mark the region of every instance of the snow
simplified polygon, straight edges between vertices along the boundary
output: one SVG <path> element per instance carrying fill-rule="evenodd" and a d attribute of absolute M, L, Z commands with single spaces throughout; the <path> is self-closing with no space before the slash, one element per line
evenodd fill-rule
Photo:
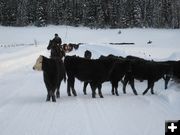
<path fill-rule="evenodd" d="M 118 34 L 119 29 L 98 29 L 96 30 L 82 27 L 58 26 L 49 26 L 44 28 L 28 27 L 4 27 L 0 26 L 0 45 L 23 44 L 28 44 L 33 43 L 36 39 L 38 46 L 0 47 L 0 121 L 0 135 L 50 135 L 57 135 L 61 134 L 66 135 L 117 135 L 123 134 L 130 135 L 137 135 L 141 134 L 146 135 L 164 135 L 165 129 L 165 120 L 175 120 L 180 119 L 180 84 L 171 81 L 169 85 L 168 90 L 164 90 L 164 81 L 160 80 L 155 83 L 155 95 L 148 94 L 143 97 L 142 93 L 147 86 L 146 81 L 142 82 L 136 81 L 135 86 L 139 95 L 135 97 L 129 85 L 127 88 L 127 94 L 122 94 L 122 84 L 119 82 L 119 89 L 120 96 L 111 96 L 111 86 L 109 82 L 104 83 L 102 89 L 104 98 L 91 99 L 91 90 L 89 86 L 87 88 L 88 95 L 83 95 L 83 83 L 76 79 L 75 86 L 78 96 L 76 97 L 67 97 L 66 85 L 63 81 L 61 88 L 61 98 L 55 103 L 45 101 L 47 92 L 43 81 L 42 72 L 33 71 L 32 67 L 39 55 L 44 55 L 48 57 L 50 52 L 46 50 L 49 39 L 53 39 L 54 33 L 58 33 L 62 37 L 63 43 L 85 43 L 79 49 L 68 54 L 69 55 L 77 54 L 75 55 L 83 56 L 85 49 L 92 51 L 93 58 L 97 58 L 101 55 L 113 54 L 122 56 L 133 55 L 139 56 L 147 59 L 162 60 L 180 60 L 180 30 L 162 29 L 121 29 L 121 34 Z M 136 45 L 123 46 L 109 45 L 110 42 L 116 43 L 121 42 L 134 42 Z M 150 39 L 153 44 L 146 44 Z"/>

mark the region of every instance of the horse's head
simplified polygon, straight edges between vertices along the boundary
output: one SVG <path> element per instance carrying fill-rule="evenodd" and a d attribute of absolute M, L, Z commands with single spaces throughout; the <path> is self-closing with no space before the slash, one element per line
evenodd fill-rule
<path fill-rule="evenodd" d="M 48 44 L 47 50 L 53 49 L 51 48 L 55 45 L 54 44 L 53 40 L 50 40 L 49 42 L 49 46 Z"/>

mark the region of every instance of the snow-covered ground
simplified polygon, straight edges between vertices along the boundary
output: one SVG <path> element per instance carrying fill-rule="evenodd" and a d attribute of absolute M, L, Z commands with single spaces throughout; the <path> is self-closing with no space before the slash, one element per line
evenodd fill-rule
<path fill-rule="evenodd" d="M 122 56 L 133 55 L 139 56 L 147 59 L 162 60 L 180 60 L 180 30 L 152 29 L 121 29 L 121 34 L 118 34 L 119 29 L 104 29 L 92 30 L 88 28 L 83 28 L 60 26 L 49 26 L 44 28 L 28 27 L 21 28 L 11 27 L 4 27 L 0 26 L 0 45 L 23 44 L 29 44 L 37 42 L 37 46 L 7 47 L 0 47 L 0 135 L 68 135 L 119 135 L 123 134 L 128 135 L 164 135 L 165 127 L 165 120 L 173 120 L 180 119 L 180 85 L 171 81 L 168 90 L 164 90 L 164 81 L 160 80 L 155 83 L 155 95 L 148 94 L 144 96 L 141 94 L 147 86 L 146 81 L 142 82 L 135 81 L 135 85 L 139 95 L 135 96 L 129 86 L 127 88 L 127 94 L 122 94 L 122 86 L 119 82 L 119 90 L 120 96 L 111 96 L 111 86 L 108 82 L 103 84 L 102 90 L 104 97 L 103 99 L 99 98 L 91 99 L 91 90 L 89 86 L 87 87 L 88 95 L 84 96 L 82 91 L 83 83 L 77 80 L 75 86 L 78 96 L 76 97 L 67 97 L 66 85 L 63 81 L 61 88 L 61 98 L 55 103 L 49 102 L 45 102 L 47 92 L 43 81 L 42 72 L 33 71 L 32 67 L 35 62 L 37 57 L 42 54 L 48 57 L 50 52 L 46 50 L 49 39 L 53 39 L 54 33 L 58 33 L 62 37 L 63 43 L 87 43 L 80 46 L 79 50 L 69 53 L 69 55 L 75 54 L 83 57 L 85 49 L 92 51 L 93 58 L 97 58 L 101 55 L 113 54 Z M 136 45 L 124 46 L 117 46 L 107 44 L 121 42 L 134 42 Z M 146 44 L 150 39 L 153 44 Z"/>

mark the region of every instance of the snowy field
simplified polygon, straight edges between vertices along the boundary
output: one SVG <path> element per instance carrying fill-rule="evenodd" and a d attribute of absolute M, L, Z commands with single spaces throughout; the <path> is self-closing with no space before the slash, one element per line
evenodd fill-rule
<path fill-rule="evenodd" d="M 111 95 L 111 86 L 109 82 L 104 83 L 102 89 L 104 98 L 91 99 L 91 90 L 89 85 L 87 89 L 88 95 L 83 95 L 83 83 L 76 79 L 75 86 L 78 96 L 76 97 L 67 97 L 66 84 L 63 82 L 61 86 L 61 98 L 55 103 L 45 101 L 47 92 L 43 81 L 42 72 L 33 71 L 32 67 L 39 55 L 43 55 L 49 57 L 50 52 L 46 50 L 49 40 L 54 37 L 54 33 L 58 33 L 64 43 L 85 43 L 79 49 L 68 54 L 69 55 L 76 54 L 82 57 L 86 49 L 92 51 L 93 58 L 97 58 L 101 55 L 113 54 L 122 56 L 133 55 L 142 57 L 147 59 L 162 60 L 180 60 L 180 30 L 152 29 L 121 29 L 121 34 L 118 34 L 119 29 L 104 29 L 92 30 L 88 28 L 80 28 L 61 26 L 49 26 L 44 28 L 28 27 L 21 28 L 9 27 L 4 27 L 0 26 L 0 46 L 16 44 L 32 44 L 36 42 L 38 46 L 6 47 L 0 47 L 0 135 L 124 135 L 164 135 L 165 129 L 165 120 L 173 120 L 180 119 L 180 85 L 172 81 L 170 82 L 167 90 L 164 90 L 164 81 L 160 80 L 155 83 L 155 95 L 151 95 L 149 92 L 144 97 L 142 93 L 147 86 L 146 81 L 142 82 L 136 81 L 135 86 L 139 95 L 135 96 L 129 86 L 127 88 L 127 94 L 122 94 L 122 86 L 119 82 L 119 89 L 120 96 L 115 96 Z M 136 45 L 122 46 L 108 45 L 108 43 L 112 43 L 122 42 L 132 42 Z M 153 44 L 146 44 L 150 39 Z"/>

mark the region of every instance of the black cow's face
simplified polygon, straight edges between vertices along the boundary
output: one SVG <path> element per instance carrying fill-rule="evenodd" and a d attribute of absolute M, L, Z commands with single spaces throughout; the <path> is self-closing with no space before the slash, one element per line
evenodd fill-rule
<path fill-rule="evenodd" d="M 36 61 L 35 65 L 33 66 L 33 70 L 42 71 L 42 67 L 43 57 L 41 54 Z"/>

